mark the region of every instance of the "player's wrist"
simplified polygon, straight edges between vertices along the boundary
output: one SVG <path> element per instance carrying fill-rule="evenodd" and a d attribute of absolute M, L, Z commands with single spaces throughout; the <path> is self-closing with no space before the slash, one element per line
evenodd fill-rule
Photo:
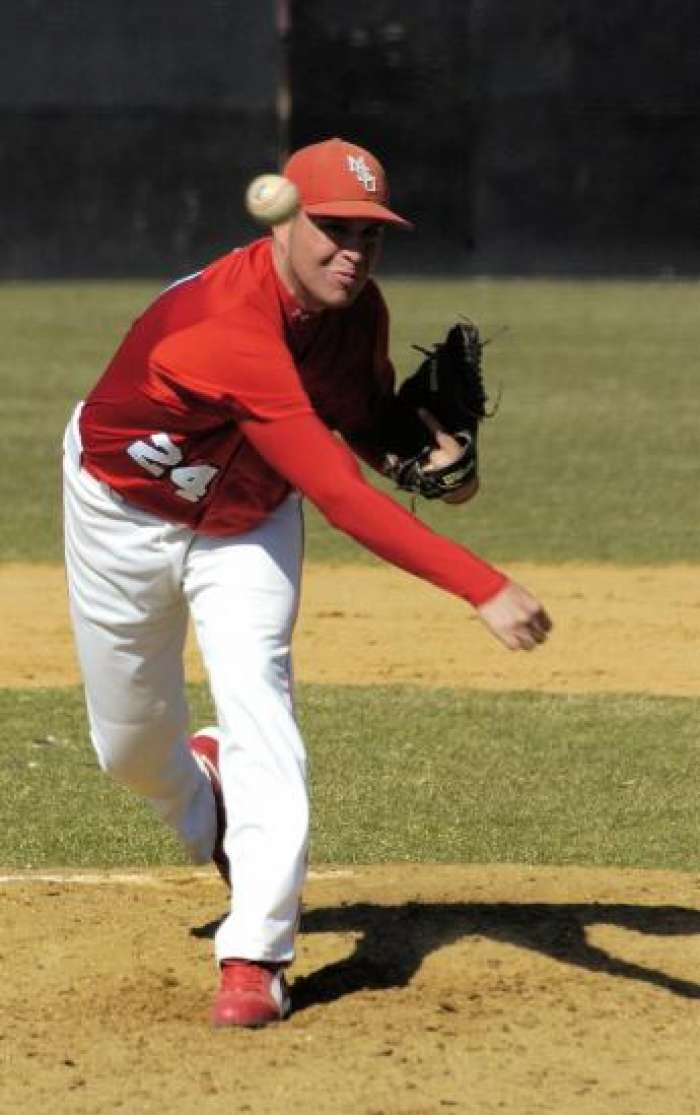
<path fill-rule="evenodd" d="M 474 477 L 460 488 L 453 492 L 447 493 L 441 497 L 443 502 L 452 505 L 461 504 L 467 502 L 476 496 L 479 490 L 480 485 L 478 477 Z"/>
<path fill-rule="evenodd" d="M 511 583 L 509 578 L 499 570 L 486 563 L 482 563 L 482 571 L 478 582 L 470 588 L 469 593 L 464 596 L 474 608 L 478 609 L 485 605 L 490 603 Z"/>

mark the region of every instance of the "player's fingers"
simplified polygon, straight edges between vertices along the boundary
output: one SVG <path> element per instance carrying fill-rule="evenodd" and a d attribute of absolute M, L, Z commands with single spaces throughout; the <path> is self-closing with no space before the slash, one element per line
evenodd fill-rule
<path fill-rule="evenodd" d="M 512 651 L 516 651 L 520 649 L 520 644 L 516 635 L 508 633 L 496 633 L 497 636 L 506 648 Z"/>
<path fill-rule="evenodd" d="M 537 644 L 537 640 L 529 627 L 523 627 L 518 630 L 517 635 L 518 648 L 529 651 L 535 648 Z"/>
<path fill-rule="evenodd" d="M 444 429 L 440 423 L 431 412 L 424 408 L 418 408 L 417 412 L 419 417 L 433 434 L 437 435 L 444 432 Z"/>
<path fill-rule="evenodd" d="M 547 632 L 535 625 L 530 625 L 528 629 L 534 640 L 537 644 L 541 644 L 545 642 L 547 638 Z"/>
<path fill-rule="evenodd" d="M 511 625 L 501 629 L 497 628 L 492 628 L 493 633 L 508 650 L 515 651 L 522 649 L 521 638 L 521 629 Z"/>
<path fill-rule="evenodd" d="M 552 621 L 544 609 L 539 606 L 524 608 L 521 613 L 521 623 L 535 634 L 545 636 L 552 629 Z"/>
<path fill-rule="evenodd" d="M 547 615 L 540 610 L 525 617 L 525 625 L 540 641 L 546 637 L 552 626 L 551 621 Z"/>
<path fill-rule="evenodd" d="M 543 608 L 539 608 L 531 620 L 532 625 L 537 627 L 541 631 L 545 633 L 549 632 L 552 629 L 553 625 L 551 618 Z"/>
<path fill-rule="evenodd" d="M 529 651 L 534 649 L 546 640 L 547 636 L 547 632 L 534 623 L 529 619 L 525 619 L 514 625 L 511 630 L 512 640 L 514 644 L 513 649 L 517 649 Z"/>

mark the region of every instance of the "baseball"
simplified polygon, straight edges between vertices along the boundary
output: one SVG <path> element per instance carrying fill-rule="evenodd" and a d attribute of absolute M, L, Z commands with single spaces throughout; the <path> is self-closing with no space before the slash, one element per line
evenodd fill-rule
<path fill-rule="evenodd" d="M 280 224 L 293 216 L 299 208 L 300 199 L 296 185 L 285 177 L 275 174 L 263 174 L 252 180 L 247 189 L 245 197 L 246 209 L 255 220 L 266 225 Z"/>

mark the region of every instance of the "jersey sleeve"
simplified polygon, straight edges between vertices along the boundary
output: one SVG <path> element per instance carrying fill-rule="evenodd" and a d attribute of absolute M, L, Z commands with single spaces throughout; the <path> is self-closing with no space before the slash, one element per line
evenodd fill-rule
<path fill-rule="evenodd" d="M 300 415 L 263 423 L 250 418 L 242 421 L 242 432 L 262 458 L 315 504 L 333 526 L 348 534 L 381 558 L 477 606 L 492 598 L 508 582 L 505 576 L 469 550 L 436 533 L 409 513 L 394 500 L 380 492 L 366 482 L 351 451 L 313 415 Z"/>
<path fill-rule="evenodd" d="M 179 386 L 209 401 L 229 408 L 238 419 L 247 418 L 266 421 L 312 413 L 312 406 L 301 382 L 290 353 L 262 316 L 251 314 L 246 318 L 238 317 L 233 324 L 225 317 L 209 318 L 167 336 L 156 345 L 151 354 L 148 368 L 152 378 L 165 380 L 171 388 Z"/>

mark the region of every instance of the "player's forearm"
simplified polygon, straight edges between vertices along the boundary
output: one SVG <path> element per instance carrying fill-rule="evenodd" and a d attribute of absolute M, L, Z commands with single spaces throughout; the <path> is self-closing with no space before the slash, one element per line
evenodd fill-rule
<path fill-rule="evenodd" d="M 351 536 L 380 557 L 405 570 L 477 605 L 490 599 L 507 583 L 505 576 L 470 551 L 435 533 L 391 499 L 366 483 L 352 454 L 314 416 L 304 416 L 270 423 L 245 422 L 242 430 L 263 458 L 314 503 L 334 526 Z"/>
<path fill-rule="evenodd" d="M 507 581 L 505 576 L 469 550 L 432 531 L 393 500 L 372 488 L 359 478 L 347 483 L 333 498 L 315 502 L 333 525 L 356 539 L 377 555 L 397 566 L 477 605 L 484 603 L 497 594 Z"/>

